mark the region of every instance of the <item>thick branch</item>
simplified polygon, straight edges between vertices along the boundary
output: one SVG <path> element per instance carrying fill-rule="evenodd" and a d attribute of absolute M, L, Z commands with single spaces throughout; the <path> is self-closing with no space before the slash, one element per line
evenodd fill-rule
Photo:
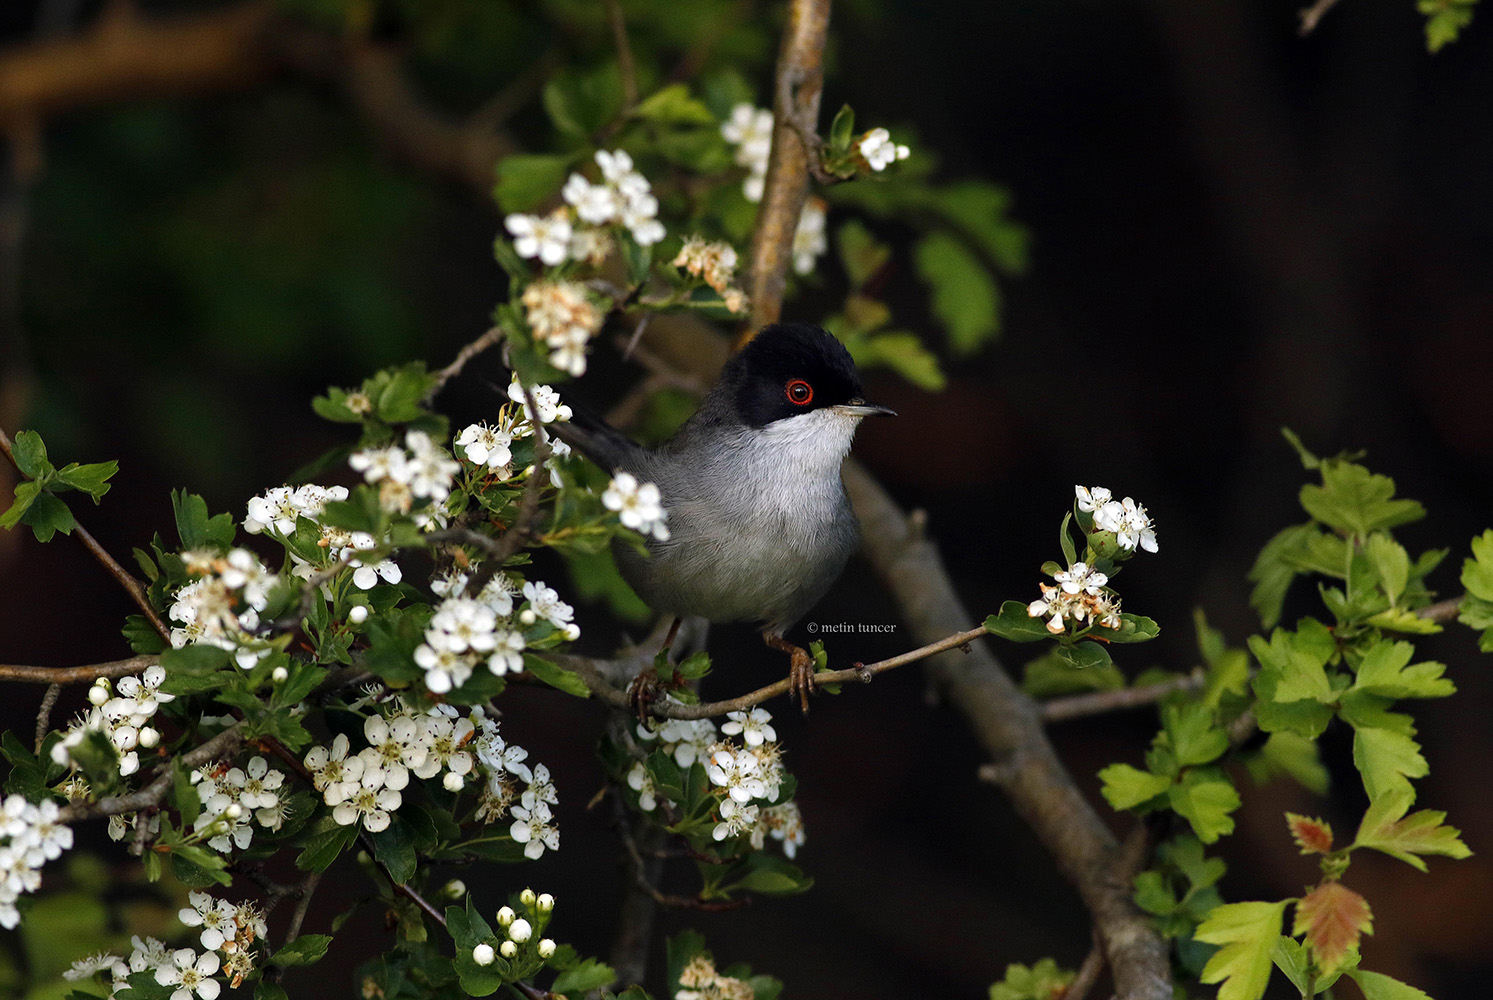
<path fill-rule="evenodd" d="M 969 656 L 942 655 L 930 661 L 930 669 L 996 765 L 999 781 L 1014 805 L 1053 856 L 1065 877 L 1078 889 L 1100 936 L 1120 998 L 1170 998 L 1168 950 L 1147 919 L 1131 902 L 1129 880 L 1115 877 L 1123 859 L 1121 847 L 1078 789 L 1044 733 L 1040 707 L 1017 688 L 984 644 L 971 644 Z M 845 466 L 846 483 L 863 526 L 866 553 L 877 572 L 897 600 L 914 635 L 929 637 L 969 628 L 970 617 L 955 593 L 934 545 L 914 531 L 907 517 L 872 477 L 852 461 Z"/>
<path fill-rule="evenodd" d="M 773 142 L 762 202 L 752 243 L 748 292 L 751 302 L 749 327 L 743 339 L 780 316 L 796 227 L 809 191 L 811 153 L 802 135 L 816 131 L 823 81 L 823 55 L 830 13 L 830 0 L 791 0 L 777 67 Z"/>

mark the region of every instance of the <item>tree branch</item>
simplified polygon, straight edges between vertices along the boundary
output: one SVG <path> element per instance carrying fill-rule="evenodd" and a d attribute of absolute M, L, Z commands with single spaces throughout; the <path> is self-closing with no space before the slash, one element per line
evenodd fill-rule
<path fill-rule="evenodd" d="M 114 678 L 136 674 L 159 662 L 159 655 L 141 655 L 122 660 L 82 666 L 62 668 L 0 664 L 0 681 L 45 684 L 43 685 L 89 683 L 101 677 Z"/>
<path fill-rule="evenodd" d="M 1054 698 L 1043 703 L 1041 709 L 1043 721 L 1048 724 L 1154 704 L 1174 692 L 1196 690 L 1204 685 L 1206 678 L 1200 669 L 1189 674 L 1151 685 Z"/>
<path fill-rule="evenodd" d="M 140 811 L 159 804 L 172 786 L 172 770 L 168 763 L 151 783 L 138 791 L 106 798 L 94 803 L 82 803 L 63 807 L 59 814 L 59 821 L 66 823 Z M 185 767 L 190 768 L 198 766 L 233 750 L 243 739 L 242 728 L 244 724 L 240 721 L 177 759 Z"/>
<path fill-rule="evenodd" d="M 806 133 L 816 133 L 823 78 L 823 57 L 831 5 L 830 0 L 791 0 L 777 66 L 773 141 L 763 197 L 753 237 L 747 290 L 751 305 L 749 325 L 737 343 L 744 343 L 762 326 L 780 318 L 794 236 L 809 189 L 811 151 L 803 140 Z"/>
<path fill-rule="evenodd" d="M 1120 998 L 1169 1000 L 1171 991 L 1167 948 L 1146 917 L 1132 904 L 1130 882 L 1115 879 L 1125 854 L 1100 817 L 1083 797 L 1044 733 L 1040 707 L 1016 687 L 986 646 L 973 643 L 967 656 L 940 655 L 928 666 L 996 766 L 997 779 L 1016 808 L 1054 858 L 1062 874 L 1078 889 L 1101 939 Z M 912 529 L 909 519 L 869 474 L 854 462 L 846 462 L 845 481 L 862 524 L 866 555 L 899 604 L 914 635 L 931 636 L 968 628 L 971 619 L 955 592 L 934 545 Z"/>
<path fill-rule="evenodd" d="M 611 707 L 630 711 L 631 704 L 625 691 L 613 684 L 606 676 L 632 676 L 652 662 L 654 655 L 644 650 L 627 657 L 608 661 L 598 661 L 585 657 L 551 653 L 543 655 L 558 665 L 575 673 L 593 694 Z M 814 676 L 817 684 L 868 683 L 877 674 L 957 648 L 969 649 L 970 642 L 987 634 L 983 626 L 950 635 L 908 652 L 867 665 L 858 664 L 848 669 L 817 672 Z M 742 711 L 789 692 L 789 679 L 784 679 L 733 699 L 697 704 L 685 704 L 660 700 L 651 703 L 650 712 L 658 718 L 699 719 L 721 716 L 733 711 Z"/>

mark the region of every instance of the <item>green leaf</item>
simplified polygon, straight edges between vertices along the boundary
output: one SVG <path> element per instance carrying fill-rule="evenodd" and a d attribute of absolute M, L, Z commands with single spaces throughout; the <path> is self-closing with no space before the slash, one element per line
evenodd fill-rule
<path fill-rule="evenodd" d="M 1180 782 L 1170 787 L 1169 796 L 1171 808 L 1188 820 L 1199 840 L 1206 844 L 1214 843 L 1222 836 L 1233 832 L 1235 824 L 1230 814 L 1242 804 L 1236 789 L 1223 773 L 1215 769 L 1185 771 Z"/>
<path fill-rule="evenodd" d="M 1407 812 L 1413 801 L 1413 794 L 1402 790 L 1371 801 L 1352 846 L 1376 849 L 1405 862 L 1423 872 L 1427 871 L 1426 863 L 1417 855 L 1437 855 L 1460 859 L 1471 856 L 1471 851 L 1460 838 L 1460 830 L 1444 825 L 1446 813 L 1435 810 L 1421 810 L 1407 816 Z"/>
<path fill-rule="evenodd" d="M 1006 189 L 984 181 L 969 180 L 955 183 L 933 191 L 927 205 L 966 235 L 999 268 L 1008 274 L 1019 275 L 1028 269 L 1030 238 L 1026 228 L 1008 218 L 1012 198 Z"/>
<path fill-rule="evenodd" d="M 1485 601 L 1493 601 L 1493 529 L 1489 529 L 1479 536 L 1473 538 L 1471 544 L 1472 557 L 1464 561 L 1460 582 L 1470 595 Z"/>
<path fill-rule="evenodd" d="M 96 502 L 110 489 L 109 479 L 118 471 L 119 466 L 116 460 L 101 463 L 80 464 L 72 464 L 58 471 L 56 481 L 69 487 L 90 494 Z"/>
<path fill-rule="evenodd" d="M 17 433 L 12 443 L 12 454 L 19 470 L 23 475 L 32 480 L 39 479 L 53 472 L 54 468 L 48 460 L 46 447 L 40 435 L 36 431 L 27 430 Z"/>
<path fill-rule="evenodd" d="M 357 824 L 341 825 L 330 817 L 325 817 L 314 827 L 310 836 L 305 840 L 303 849 L 295 861 L 296 867 L 304 871 L 324 871 L 333 863 L 343 850 L 356 840 L 358 828 Z"/>
<path fill-rule="evenodd" d="M 1458 38 L 1461 31 L 1472 22 L 1476 0 L 1418 0 L 1417 10 L 1427 17 L 1425 28 L 1427 47 L 1430 52 L 1435 53 Z"/>
<path fill-rule="evenodd" d="M 1159 626 L 1154 620 L 1144 616 L 1122 613 L 1120 617 L 1121 623 L 1118 628 L 1109 628 L 1099 625 L 1094 626 L 1090 634 L 1112 643 L 1135 643 L 1148 641 L 1159 636 Z"/>
<path fill-rule="evenodd" d="M 1164 706 L 1162 712 L 1163 730 L 1181 767 L 1208 763 L 1218 758 L 1228 749 L 1229 739 L 1223 729 L 1217 726 L 1211 709 L 1201 703 L 1191 702 Z"/>
<path fill-rule="evenodd" d="M 622 90 L 620 73 L 616 64 L 611 62 L 589 71 L 561 70 L 543 90 L 542 103 L 553 124 L 561 132 L 576 139 L 587 139 L 612 120 L 621 110 Z"/>
<path fill-rule="evenodd" d="M 1354 688 L 1372 694 L 1395 699 L 1445 697 L 1455 693 L 1455 685 L 1443 676 L 1445 669 L 1443 664 L 1431 661 L 1408 665 L 1415 649 L 1410 642 L 1391 642 L 1381 640 L 1371 647 L 1358 667 Z"/>
<path fill-rule="evenodd" d="M 565 156 L 534 154 L 511 154 L 500 161 L 496 168 L 497 179 L 494 195 L 504 213 L 526 213 L 536 210 L 559 190 L 571 165 L 571 158 Z"/>
<path fill-rule="evenodd" d="M 525 669 L 539 680 L 557 689 L 580 698 L 590 698 L 590 691 L 580 677 L 574 673 L 538 656 L 525 653 L 524 658 Z"/>
<path fill-rule="evenodd" d="M 1312 523 L 1285 528 L 1272 537 L 1262 549 L 1247 577 L 1254 585 L 1249 602 L 1259 615 L 1264 628 L 1273 628 L 1279 622 L 1287 590 L 1299 570 L 1288 561 L 1288 556 L 1301 550 L 1309 537 L 1320 533 Z"/>
<path fill-rule="evenodd" d="M 1112 665 L 1106 668 L 1074 669 L 1067 659 L 1058 656 L 1055 648 L 1023 665 L 1022 690 L 1034 698 L 1046 698 L 1080 692 L 1116 690 L 1125 687 L 1126 678 L 1120 670 Z"/>
<path fill-rule="evenodd" d="M 64 502 L 49 493 L 41 492 L 36 496 L 20 518 L 21 522 L 30 526 L 36 539 L 40 542 L 48 542 L 58 532 L 70 534 L 76 523 L 71 511 Z"/>
<path fill-rule="evenodd" d="M 324 957 L 332 940 L 332 935 L 304 934 L 278 949 L 269 960 L 270 964 L 288 967 L 295 966 L 306 966 L 314 964 Z"/>
<path fill-rule="evenodd" d="M 882 332 L 867 336 L 854 336 L 846 341 L 846 346 L 857 366 L 863 369 L 877 366 L 889 368 L 915 386 L 930 392 L 942 390 L 946 384 L 946 378 L 935 355 L 927 348 L 916 334 L 907 331 L 896 330 Z"/>
<path fill-rule="evenodd" d="M 849 149 L 854 135 L 854 112 L 847 103 L 837 112 L 830 125 L 828 146 L 830 154 L 835 155 L 845 154 Z"/>
<path fill-rule="evenodd" d="M 779 855 L 758 851 L 748 855 L 745 862 L 746 872 L 725 888 L 732 890 L 739 890 L 774 895 L 796 894 L 812 887 L 813 879 L 809 877 L 799 868 Z"/>
<path fill-rule="evenodd" d="M 12 504 L 7 510 L 0 514 L 0 528 L 11 529 L 21 520 L 38 496 L 42 495 L 40 484 L 34 481 L 23 481 L 16 484 L 14 488 L 14 499 Z"/>
<path fill-rule="evenodd" d="M 985 629 L 990 633 L 1015 642 L 1032 642 L 1052 639 L 1052 634 L 1047 631 L 1044 619 L 1028 615 L 1027 605 L 1014 601 L 1005 601 L 997 615 L 988 616 L 984 624 Z"/>
<path fill-rule="evenodd" d="M 1275 945 L 1281 936 L 1282 923 L 1287 900 L 1275 903 L 1251 902 L 1224 904 L 1215 908 L 1197 929 L 1195 940 L 1220 946 L 1220 950 L 1208 961 L 1200 977 L 1204 984 L 1222 983 L 1217 1000 L 1258 1000 L 1263 994 L 1269 979 Z"/>
<path fill-rule="evenodd" d="M 861 220 L 851 218 L 838 229 L 837 242 L 841 260 L 849 278 L 852 289 L 860 290 L 890 261 L 891 249 L 875 238 Z"/>
<path fill-rule="evenodd" d="M 1103 783 L 1102 794 L 1111 807 L 1117 810 L 1132 809 L 1168 791 L 1173 783 L 1171 778 L 1138 769 L 1126 763 L 1116 763 L 1106 767 L 1097 774 Z"/>
<path fill-rule="evenodd" d="M 641 101 L 633 112 L 637 118 L 665 125 L 689 125 L 712 126 L 716 124 L 715 117 L 703 102 L 691 96 L 688 86 L 683 83 L 676 83 L 665 87 Z"/>
<path fill-rule="evenodd" d="M 418 866 L 413 834 L 408 825 L 396 815 L 392 817 L 388 828 L 370 835 L 374 850 L 374 856 L 386 869 L 396 884 L 405 884 L 414 874 Z"/>
<path fill-rule="evenodd" d="M 594 958 L 589 958 L 561 972 L 550 988 L 551 993 L 579 994 L 608 987 L 617 977 L 614 969 Z"/>
<path fill-rule="evenodd" d="M 1003 979 L 989 988 L 989 1000 L 1051 1000 L 1062 996 L 1065 989 L 1075 976 L 1074 972 L 1061 969 L 1051 957 L 1040 960 L 1030 967 L 1014 963 L 1007 965 Z"/>
<path fill-rule="evenodd" d="M 1433 1000 L 1429 995 L 1417 988 L 1384 974 L 1363 970 L 1354 969 L 1345 973 L 1359 986 L 1366 1000 Z"/>
<path fill-rule="evenodd" d="M 1070 645 L 1057 645 L 1052 654 L 1072 669 L 1087 670 L 1103 670 L 1112 666 L 1112 660 L 1105 646 L 1096 642 L 1083 641 Z"/>
<path fill-rule="evenodd" d="M 198 846 L 177 844 L 171 851 L 172 871 L 176 878 L 188 887 L 199 888 L 215 885 L 230 885 L 233 878 L 225 871 L 226 859 L 223 855 Z"/>
<path fill-rule="evenodd" d="M 283 988 L 276 983 L 262 980 L 254 986 L 254 1000 L 289 1000 L 289 996 Z"/>
<path fill-rule="evenodd" d="M 1397 603 L 1408 583 L 1410 564 L 1409 556 L 1404 547 L 1385 534 L 1375 533 L 1368 537 L 1364 550 L 1379 576 L 1384 591 L 1392 604 Z"/>
<path fill-rule="evenodd" d="M 1335 700 L 1336 694 L 1325 670 L 1326 657 L 1311 636 L 1276 628 L 1268 643 L 1260 636 L 1249 637 L 1249 647 L 1261 665 L 1261 672 L 1256 679 L 1255 692 L 1275 703 L 1282 703 L 1310 700 L 1326 704 Z"/>
<path fill-rule="evenodd" d="M 1396 486 L 1391 478 L 1371 472 L 1361 465 L 1334 459 L 1321 465 L 1322 485 L 1306 484 L 1300 491 L 1300 504 L 1312 517 L 1326 525 L 1354 535 L 1365 536 L 1376 530 L 1388 529 L 1423 518 L 1426 513 L 1421 504 L 1412 500 L 1392 499 Z"/>
<path fill-rule="evenodd" d="M 1413 793 L 1408 779 L 1424 777 L 1428 772 L 1428 765 L 1417 744 L 1410 735 L 1385 728 L 1360 726 L 1355 729 L 1353 757 L 1371 801 L 1408 793 L 1413 801 Z"/>
<path fill-rule="evenodd" d="M 918 242 L 913 253 L 919 275 L 930 288 L 932 311 L 945 327 L 952 350 L 958 355 L 971 355 L 999 332 L 999 291 L 992 276 L 981 260 L 960 240 L 946 232 L 932 232 Z"/>

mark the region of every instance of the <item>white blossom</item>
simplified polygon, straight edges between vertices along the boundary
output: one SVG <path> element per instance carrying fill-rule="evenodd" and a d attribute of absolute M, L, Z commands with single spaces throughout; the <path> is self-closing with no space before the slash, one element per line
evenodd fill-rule
<path fill-rule="evenodd" d="M 572 230 L 571 222 L 563 212 L 544 217 L 514 213 L 506 217 L 505 226 L 514 239 L 514 249 L 522 258 L 538 258 L 545 266 L 557 266 L 567 259 Z"/>
<path fill-rule="evenodd" d="M 649 534 L 661 541 L 667 541 L 670 535 L 666 522 L 668 515 L 662 504 L 661 493 L 654 483 L 641 483 L 631 472 L 617 471 L 601 498 L 605 508 L 618 512 L 622 525 L 644 534 Z"/>
<path fill-rule="evenodd" d="M 191 1000 L 193 993 L 201 1000 L 215 1000 L 221 989 L 221 984 L 213 977 L 220 969 L 220 959 L 215 951 L 208 950 L 198 957 L 193 949 L 185 948 L 172 952 L 170 964 L 162 964 L 155 969 L 155 979 L 161 985 L 178 987 L 171 995 L 170 1000 Z"/>
<path fill-rule="evenodd" d="M 881 172 L 894 161 L 905 159 L 911 154 L 907 146 L 893 143 L 887 129 L 878 127 L 871 130 L 864 135 L 857 146 L 872 171 Z"/>

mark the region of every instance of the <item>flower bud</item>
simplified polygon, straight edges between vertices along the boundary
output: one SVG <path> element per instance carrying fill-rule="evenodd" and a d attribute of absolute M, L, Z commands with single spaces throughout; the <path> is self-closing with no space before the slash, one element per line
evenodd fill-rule
<path fill-rule="evenodd" d="M 504 906 L 496 912 L 496 921 L 501 926 L 506 927 L 514 922 L 516 915 L 514 910 L 508 906 Z"/>
<path fill-rule="evenodd" d="M 540 957 L 544 959 L 550 958 L 554 953 L 556 949 L 556 944 L 553 939 L 545 938 L 539 942 L 537 950 Z"/>
<path fill-rule="evenodd" d="M 530 939 L 532 935 L 532 927 L 526 919 L 520 918 L 513 921 L 507 930 L 508 937 L 514 942 L 523 943 Z"/>
<path fill-rule="evenodd" d="M 525 888 L 520 894 L 520 901 L 524 906 L 532 907 L 536 901 L 536 896 L 531 888 Z"/>
<path fill-rule="evenodd" d="M 531 609 L 527 608 L 520 612 L 519 617 L 520 622 L 525 625 L 533 625 L 537 619 L 536 613 Z"/>
<path fill-rule="evenodd" d="M 555 902 L 554 896 L 549 893 L 542 893 L 537 897 L 536 904 L 539 911 L 543 913 L 551 911 L 554 908 Z"/>
<path fill-rule="evenodd" d="M 474 961 L 479 965 L 484 966 L 490 965 L 494 960 L 495 954 L 493 947 L 485 942 L 477 945 L 473 948 L 472 957 Z"/>
<path fill-rule="evenodd" d="M 355 605 L 348 611 L 348 621 L 353 624 L 361 624 L 366 621 L 369 615 L 369 608 L 365 605 Z"/>
<path fill-rule="evenodd" d="M 223 815 L 230 820 L 237 820 L 241 818 L 243 814 L 243 809 L 240 803 L 234 801 L 224 810 Z"/>
<path fill-rule="evenodd" d="M 465 783 L 464 777 L 454 772 L 447 772 L 442 781 L 444 788 L 448 791 L 453 792 L 457 792 L 461 791 Z"/>
<path fill-rule="evenodd" d="M 272 672 L 272 681 L 276 683 L 281 683 L 288 679 L 288 670 L 283 666 L 277 666 Z"/>
<path fill-rule="evenodd" d="M 161 737 L 159 731 L 152 727 L 147 726 L 140 729 L 138 736 L 138 741 L 140 746 L 148 749 L 153 748 L 159 744 Z"/>
<path fill-rule="evenodd" d="M 579 626 L 574 623 L 567 623 L 563 629 L 565 637 L 568 641 L 574 641 L 579 639 L 581 633 Z"/>
<path fill-rule="evenodd" d="M 457 900 L 463 897 L 467 890 L 465 884 L 459 879 L 452 879 L 445 884 L 442 888 L 442 894 L 448 899 L 453 900 Z"/>
<path fill-rule="evenodd" d="M 516 944 L 512 941 L 504 941 L 500 946 L 499 950 L 503 957 L 507 959 L 511 959 L 517 955 L 518 949 Z"/>
<path fill-rule="evenodd" d="M 107 681 L 101 678 L 89 689 L 88 696 L 89 702 L 95 706 L 102 706 L 109 700 L 111 696 Z"/>

